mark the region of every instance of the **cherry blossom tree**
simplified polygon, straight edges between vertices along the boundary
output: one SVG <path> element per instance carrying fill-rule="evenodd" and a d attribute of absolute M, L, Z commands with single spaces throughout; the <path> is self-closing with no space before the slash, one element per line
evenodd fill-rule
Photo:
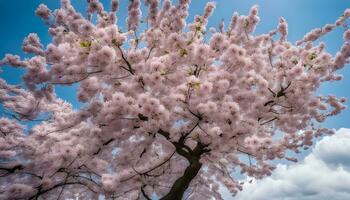
<path fill-rule="evenodd" d="M 142 17 L 140 0 L 130 0 L 128 8 L 127 31 L 122 31 L 117 25 L 118 0 L 112 0 L 109 11 L 97 0 L 89 0 L 86 17 L 74 9 L 69 0 L 61 0 L 61 8 L 52 11 L 42 3 L 36 11 L 49 28 L 52 42 L 45 47 L 35 33 L 31 33 L 24 39 L 23 50 L 31 57 L 24 59 L 12 54 L 5 55 L 0 64 L 24 69 L 23 84 L 11 85 L 0 79 L 0 101 L 3 107 L 0 123 L 0 199 L 64 199 L 77 195 L 82 199 L 97 199 L 100 195 L 107 199 L 150 199 L 155 196 L 163 200 L 198 199 L 222 199 L 219 189 L 225 186 L 233 195 L 242 189 L 243 182 L 233 178 L 236 171 L 240 172 L 252 178 L 260 179 L 271 174 L 274 168 L 272 160 L 281 159 L 297 161 L 290 152 L 297 153 L 311 146 L 314 138 L 333 133 L 333 131 L 322 127 L 321 123 L 329 117 L 339 114 L 344 108 L 345 99 L 329 95 L 317 95 L 316 91 L 323 82 L 339 81 L 342 77 L 335 72 L 345 66 L 350 55 L 350 32 L 347 28 L 347 20 L 350 16 L 350 8 L 335 22 L 310 31 L 294 45 L 287 41 L 287 21 L 281 18 L 275 30 L 259 35 L 254 35 L 254 30 L 259 21 L 257 6 L 252 7 L 247 16 L 234 13 L 227 28 L 223 21 L 216 29 L 207 27 L 208 20 L 215 8 L 215 2 L 207 2 L 202 15 L 197 15 L 192 23 L 186 23 L 190 0 L 180 0 L 175 4 L 170 0 L 144 0 L 149 12 Z M 338 53 L 334 56 L 326 52 L 324 43 L 318 42 L 320 38 L 337 27 L 344 28 L 344 42 Z M 83 105 L 79 110 L 55 94 L 55 86 L 68 86 L 78 84 L 77 97 Z"/>

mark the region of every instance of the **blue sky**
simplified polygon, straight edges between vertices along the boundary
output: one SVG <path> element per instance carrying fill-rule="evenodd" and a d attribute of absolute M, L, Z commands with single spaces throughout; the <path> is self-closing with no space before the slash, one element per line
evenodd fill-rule
<path fill-rule="evenodd" d="M 321 27 L 327 23 L 333 23 L 343 12 L 346 8 L 350 8 L 350 1 L 346 0 L 251 0 L 217 0 L 217 7 L 208 25 L 216 28 L 223 18 L 228 24 L 234 10 L 244 15 L 248 14 L 250 7 L 256 4 L 260 6 L 259 14 L 261 21 L 257 27 L 256 34 L 267 32 L 276 27 L 279 17 L 283 16 L 287 21 L 289 25 L 289 31 L 288 40 L 294 42 L 300 38 L 311 29 Z M 21 52 L 21 45 L 24 37 L 32 32 L 36 32 L 40 36 L 42 43 L 47 44 L 51 41 L 47 32 L 47 28 L 41 20 L 35 16 L 34 11 L 40 3 L 47 4 L 52 10 L 59 7 L 59 0 L 0 0 L 0 59 L 7 53 L 17 54 L 25 57 L 26 55 Z M 318 92 L 321 94 L 332 94 L 350 99 L 350 70 L 349 65 L 339 72 L 345 77 L 342 81 L 334 83 L 328 83 L 322 86 Z M 350 110 L 346 110 L 340 114 L 327 120 L 324 124 L 325 127 L 338 129 L 344 127 L 350 127 Z M 338 29 L 320 40 L 327 42 L 327 51 L 334 55 L 339 49 L 342 43 L 342 29 Z M 4 67 L 0 77 L 6 79 L 9 83 L 14 84 L 20 83 L 20 76 L 22 72 L 20 70 Z M 58 96 L 67 100 L 77 107 L 80 106 L 75 97 L 74 88 L 57 88 Z M 207 0 L 192 0 L 190 8 L 190 15 L 188 20 L 192 20 L 194 15 L 202 13 Z M 118 24 L 125 29 L 125 20 L 127 15 L 126 8 L 127 0 L 119 0 L 122 1 L 118 16 L 119 20 Z M 84 12 L 86 4 L 86 0 L 71 0 L 78 10 Z M 303 161 L 297 165 L 285 165 L 286 168 L 306 164 L 308 161 Z M 101 0 L 108 9 L 109 6 L 109 0 Z M 346 160 L 350 163 L 350 157 L 339 157 Z M 313 199 L 311 198 L 302 196 L 298 199 Z M 279 195 L 277 199 L 289 199 L 280 197 Z M 247 199 L 243 194 L 242 198 Z"/>

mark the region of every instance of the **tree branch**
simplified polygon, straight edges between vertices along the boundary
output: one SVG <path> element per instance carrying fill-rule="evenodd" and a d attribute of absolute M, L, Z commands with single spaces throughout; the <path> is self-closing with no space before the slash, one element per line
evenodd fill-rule
<path fill-rule="evenodd" d="M 117 47 L 119 50 L 121 54 L 122 58 L 127 65 L 128 66 L 128 70 L 133 76 L 134 74 L 134 72 L 131 65 L 124 55 L 124 54 L 122 50 L 118 44 Z"/>
<path fill-rule="evenodd" d="M 152 200 L 146 193 L 144 190 L 145 185 L 144 184 L 141 188 L 142 195 L 148 200 Z"/>

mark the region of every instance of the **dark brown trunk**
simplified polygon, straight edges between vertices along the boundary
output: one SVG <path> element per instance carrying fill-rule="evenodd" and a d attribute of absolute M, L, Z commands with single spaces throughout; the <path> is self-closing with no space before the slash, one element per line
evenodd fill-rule
<path fill-rule="evenodd" d="M 185 192 L 188 188 L 192 180 L 196 177 L 202 166 L 200 159 L 203 154 L 210 152 L 210 149 L 208 149 L 209 144 L 204 144 L 198 141 L 196 146 L 193 150 L 185 144 L 186 138 L 199 124 L 198 121 L 195 126 L 187 133 L 182 135 L 178 141 L 179 142 L 172 142 L 176 149 L 176 153 L 184 157 L 189 163 L 189 164 L 185 170 L 183 175 L 176 180 L 173 184 L 169 192 L 163 197 L 159 200 L 181 200 Z M 169 140 L 169 133 L 164 131 L 160 129 L 158 133 L 162 135 Z M 201 120 L 196 114 L 196 116 Z"/>
<path fill-rule="evenodd" d="M 196 176 L 201 168 L 202 164 L 203 163 L 200 163 L 198 158 L 193 160 L 192 161 L 191 159 L 190 164 L 186 169 L 183 175 L 175 181 L 168 194 L 159 200 L 181 200 L 184 194 L 184 193 L 189 186 L 191 182 Z"/>

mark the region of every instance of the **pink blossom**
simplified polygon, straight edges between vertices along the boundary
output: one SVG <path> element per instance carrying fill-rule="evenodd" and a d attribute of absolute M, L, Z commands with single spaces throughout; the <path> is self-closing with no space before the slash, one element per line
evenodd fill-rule
<path fill-rule="evenodd" d="M 37 15 L 45 20 L 48 20 L 51 15 L 51 11 L 46 5 L 42 4 L 41 3 L 37 9 L 36 8 L 36 13 Z"/>
<path fill-rule="evenodd" d="M 111 3 L 111 10 L 112 12 L 116 12 L 118 10 L 119 6 L 119 0 L 112 0 Z"/>
<path fill-rule="evenodd" d="M 349 41 L 350 39 L 350 30 L 346 30 L 348 31 L 345 31 L 343 36 L 344 40 Z"/>
<path fill-rule="evenodd" d="M 284 18 L 280 18 L 279 24 L 278 27 L 278 31 L 280 32 L 281 36 L 281 40 L 285 40 L 286 38 L 286 36 L 288 32 L 288 26 Z"/>

